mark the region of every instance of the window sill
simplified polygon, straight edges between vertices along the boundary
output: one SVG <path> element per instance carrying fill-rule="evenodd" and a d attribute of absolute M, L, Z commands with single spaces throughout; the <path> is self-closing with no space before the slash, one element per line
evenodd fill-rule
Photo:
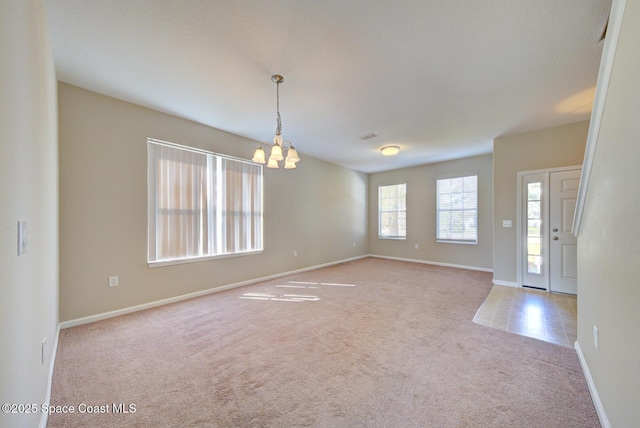
<path fill-rule="evenodd" d="M 473 245 L 477 245 L 478 242 L 476 241 L 470 241 L 450 240 L 436 240 L 437 243 L 441 243 L 458 244 Z"/>
<path fill-rule="evenodd" d="M 406 240 L 406 237 L 394 237 L 382 236 L 377 237 L 381 240 Z"/>
<path fill-rule="evenodd" d="M 153 268 L 166 266 L 201 262 L 228 258 L 237 257 L 260 254 L 263 253 L 263 250 L 254 250 L 252 251 L 241 252 L 235 253 L 223 254 L 211 256 L 195 257 L 178 259 L 174 259 L 155 261 L 148 261 L 148 267 Z"/>

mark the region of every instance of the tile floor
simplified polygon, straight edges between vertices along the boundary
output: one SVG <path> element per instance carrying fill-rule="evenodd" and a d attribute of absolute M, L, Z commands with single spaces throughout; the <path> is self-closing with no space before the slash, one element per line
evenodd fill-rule
<path fill-rule="evenodd" d="M 473 321 L 479 324 L 569 347 L 573 347 L 577 337 L 577 300 L 575 296 L 528 289 L 494 285 L 486 299 L 478 311 Z"/>

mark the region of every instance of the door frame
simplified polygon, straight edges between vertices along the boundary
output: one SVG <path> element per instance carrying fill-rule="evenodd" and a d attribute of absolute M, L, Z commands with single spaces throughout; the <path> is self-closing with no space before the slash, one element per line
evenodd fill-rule
<path fill-rule="evenodd" d="M 524 287 L 524 273 L 523 269 L 526 257 L 525 246 L 526 241 L 523 238 L 526 222 L 523 216 L 527 212 L 525 207 L 526 201 L 523 187 L 525 177 L 531 175 L 543 176 L 542 194 L 543 194 L 541 215 L 542 223 L 541 237 L 544 244 L 544 251 L 542 252 L 544 272 L 544 290 L 550 293 L 549 256 L 549 232 L 548 230 L 549 216 L 550 173 L 574 170 L 582 170 L 582 165 L 569 166 L 525 171 L 521 171 L 517 172 L 517 218 L 516 222 L 517 226 L 517 281 L 518 287 Z"/>

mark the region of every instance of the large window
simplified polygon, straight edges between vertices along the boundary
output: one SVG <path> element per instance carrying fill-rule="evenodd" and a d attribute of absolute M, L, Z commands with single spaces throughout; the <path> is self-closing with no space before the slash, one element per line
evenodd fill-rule
<path fill-rule="evenodd" d="M 437 241 L 442 242 L 465 243 L 477 243 L 477 175 L 437 180 Z"/>
<path fill-rule="evenodd" d="M 378 190 L 379 232 L 379 238 L 386 239 L 406 239 L 406 183 L 393 185 L 379 186 Z"/>
<path fill-rule="evenodd" d="M 260 252 L 262 248 L 263 201 L 262 196 L 262 166 L 241 160 L 148 138 L 148 260 L 150 264 L 162 264 L 189 261 L 206 258 Z"/>

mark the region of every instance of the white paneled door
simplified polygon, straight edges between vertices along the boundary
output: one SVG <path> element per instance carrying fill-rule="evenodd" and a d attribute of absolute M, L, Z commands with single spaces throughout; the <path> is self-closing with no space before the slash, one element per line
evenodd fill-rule
<path fill-rule="evenodd" d="M 562 293 L 577 294 L 577 239 L 571 234 L 581 171 L 578 167 L 562 169 L 524 172 L 519 174 L 521 201 L 519 263 L 519 283 L 524 286 Z"/>
<path fill-rule="evenodd" d="M 550 291 L 573 294 L 577 294 L 577 238 L 571 233 L 580 178 L 580 170 L 570 170 L 550 173 L 550 193 L 549 216 L 550 237 L 549 244 L 549 268 L 550 274 L 549 283 Z"/>

